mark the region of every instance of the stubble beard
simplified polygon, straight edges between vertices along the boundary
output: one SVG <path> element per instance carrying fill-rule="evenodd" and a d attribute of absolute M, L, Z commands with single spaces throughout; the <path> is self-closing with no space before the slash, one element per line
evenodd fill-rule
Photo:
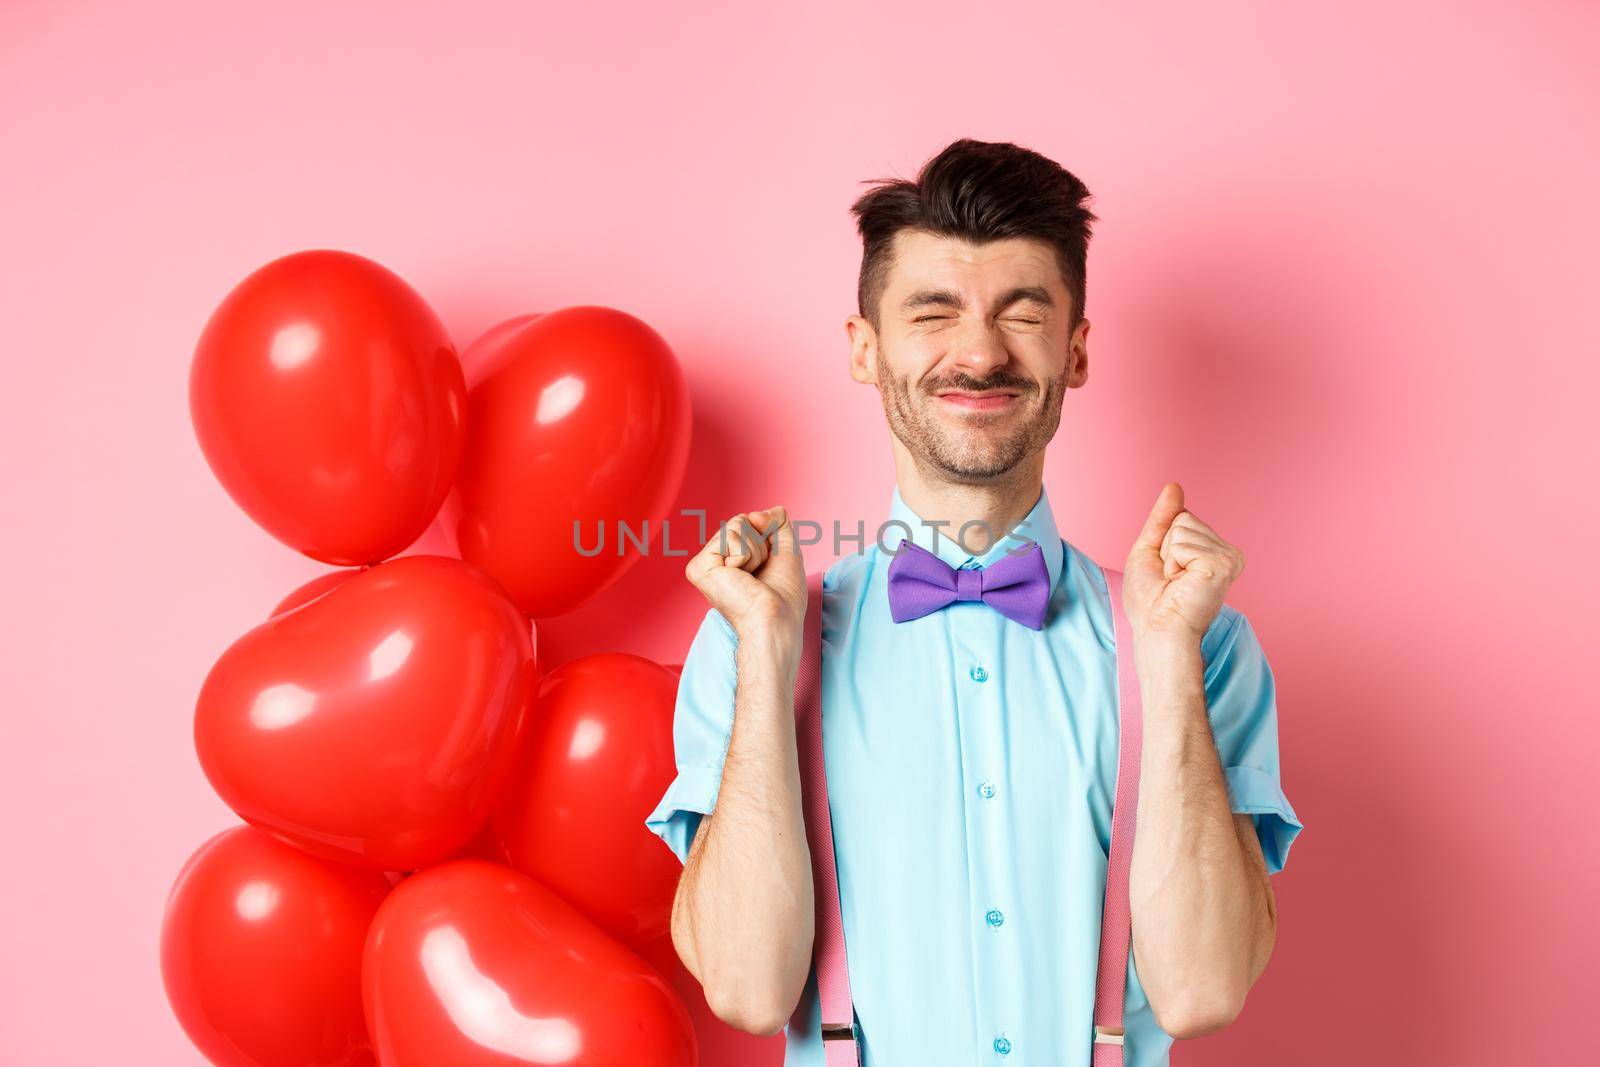
<path fill-rule="evenodd" d="M 928 389 L 918 389 L 907 379 L 892 374 L 880 348 L 877 357 L 877 379 L 889 428 L 917 460 L 953 481 L 970 484 L 989 483 L 1001 478 L 1029 456 L 1044 449 L 1058 428 L 1065 385 L 1063 376 L 1047 380 L 1041 403 L 1035 384 L 1001 374 L 984 381 L 960 374 L 940 380 Z M 953 429 L 932 415 L 931 406 L 940 403 L 933 390 L 953 387 L 977 391 L 996 388 L 1018 388 L 1023 404 L 1033 403 L 1033 409 L 1004 430 L 986 428 L 977 423 L 967 430 Z"/>

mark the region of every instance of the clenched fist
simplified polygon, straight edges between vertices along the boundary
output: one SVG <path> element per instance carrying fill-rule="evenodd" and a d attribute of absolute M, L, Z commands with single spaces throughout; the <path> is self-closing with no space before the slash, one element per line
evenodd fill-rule
<path fill-rule="evenodd" d="M 774 636 L 797 651 L 802 639 L 807 597 L 805 568 L 795 532 L 782 506 L 734 515 L 686 565 L 685 574 L 742 638 L 758 633 Z"/>
<path fill-rule="evenodd" d="M 1124 605 L 1136 644 L 1148 636 L 1177 637 L 1196 642 L 1200 641 L 1219 612 L 1229 587 L 1243 570 L 1244 554 L 1185 508 L 1183 489 L 1178 482 L 1166 482 L 1131 551 L 1124 568 Z"/>

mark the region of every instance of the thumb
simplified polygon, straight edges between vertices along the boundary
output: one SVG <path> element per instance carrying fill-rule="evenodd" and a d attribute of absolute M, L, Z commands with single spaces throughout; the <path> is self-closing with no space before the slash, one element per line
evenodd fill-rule
<path fill-rule="evenodd" d="M 793 553 L 798 550 L 794 540 L 794 534 L 787 515 L 786 510 L 783 506 L 774 506 L 759 513 L 768 519 L 764 528 L 764 534 L 768 543 L 769 558 Z"/>
<path fill-rule="evenodd" d="M 1135 541 L 1134 552 L 1148 551 L 1159 555 L 1161 545 L 1174 520 L 1184 509 L 1184 497 L 1181 485 L 1176 482 L 1166 482 L 1152 510 Z"/>

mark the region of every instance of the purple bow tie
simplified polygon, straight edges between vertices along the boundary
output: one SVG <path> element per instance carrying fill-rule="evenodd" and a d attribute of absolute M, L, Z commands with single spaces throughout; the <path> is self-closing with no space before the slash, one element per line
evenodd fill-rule
<path fill-rule="evenodd" d="M 1014 554 L 1009 552 L 982 569 L 958 569 L 906 538 L 891 561 L 887 576 L 889 605 L 895 623 L 912 620 L 941 609 L 953 602 L 981 600 L 1006 616 L 1033 629 L 1041 631 L 1049 598 L 1049 578 L 1041 547 L 1035 542 Z"/>

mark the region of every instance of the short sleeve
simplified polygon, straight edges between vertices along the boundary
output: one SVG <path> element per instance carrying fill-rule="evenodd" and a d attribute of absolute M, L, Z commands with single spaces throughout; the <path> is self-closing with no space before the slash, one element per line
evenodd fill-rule
<path fill-rule="evenodd" d="M 708 609 L 686 655 L 679 678 L 673 724 L 676 776 L 645 821 L 646 827 L 669 846 L 681 862 L 685 861 L 702 816 L 713 811 L 734 721 L 737 635 L 733 628 L 716 609 Z"/>
<path fill-rule="evenodd" d="M 1272 672 L 1248 617 L 1225 604 L 1202 645 L 1208 713 L 1227 787 L 1232 812 L 1251 814 L 1269 873 L 1276 873 L 1284 868 L 1290 847 L 1303 828 L 1281 786 L 1275 683 Z"/>

